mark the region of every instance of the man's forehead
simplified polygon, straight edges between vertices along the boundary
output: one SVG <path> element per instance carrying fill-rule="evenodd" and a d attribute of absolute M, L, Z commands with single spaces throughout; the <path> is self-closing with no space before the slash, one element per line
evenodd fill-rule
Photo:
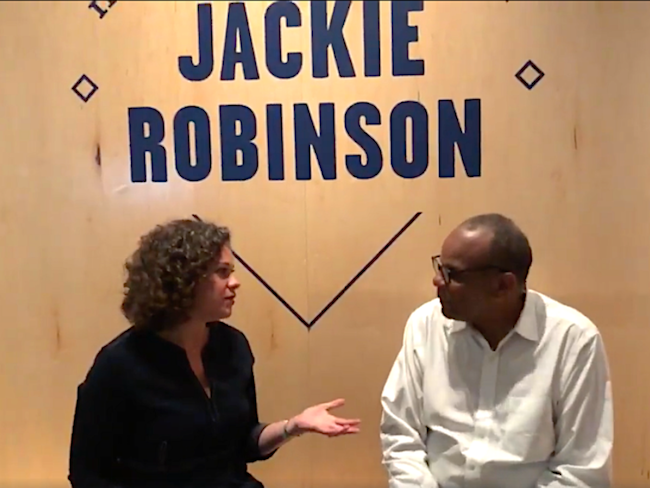
<path fill-rule="evenodd" d="M 447 265 L 460 268 L 481 265 L 487 260 L 493 233 L 487 229 L 481 228 L 469 229 L 460 227 L 450 233 L 443 243 L 441 253 L 443 262 Z"/>

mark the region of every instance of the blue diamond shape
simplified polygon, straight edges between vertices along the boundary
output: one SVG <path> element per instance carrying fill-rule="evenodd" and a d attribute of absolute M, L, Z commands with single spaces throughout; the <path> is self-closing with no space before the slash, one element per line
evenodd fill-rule
<path fill-rule="evenodd" d="M 77 81 L 72 88 L 73 92 L 84 102 L 88 102 L 98 89 L 98 87 L 89 77 L 84 74 Z"/>
<path fill-rule="evenodd" d="M 516 74 L 515 76 L 524 86 L 530 90 L 546 75 L 532 60 L 528 60 Z M 535 78 L 530 82 L 526 81 L 523 76 L 529 69 L 535 72 Z"/>

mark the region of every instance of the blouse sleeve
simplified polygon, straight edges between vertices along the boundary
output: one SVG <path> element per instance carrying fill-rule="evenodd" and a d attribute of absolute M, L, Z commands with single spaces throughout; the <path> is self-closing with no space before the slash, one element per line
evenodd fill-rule
<path fill-rule="evenodd" d="M 250 424 L 250 432 L 247 441 L 245 452 L 246 462 L 250 463 L 270 459 L 277 451 L 277 449 L 265 454 L 261 454 L 259 446 L 259 439 L 263 430 L 269 423 L 259 422 L 256 391 L 255 378 L 253 368 L 255 360 L 249 345 L 250 365 L 251 370 L 250 381 L 246 392 L 249 405 L 250 417 L 249 426 Z"/>
<path fill-rule="evenodd" d="M 120 435 L 125 431 L 124 420 L 124 409 L 122 395 L 114 369 L 100 351 L 85 379 L 77 388 L 77 397 L 73 421 L 69 459 L 69 478 L 72 488 L 123 488 L 112 479 L 117 461 Z"/>

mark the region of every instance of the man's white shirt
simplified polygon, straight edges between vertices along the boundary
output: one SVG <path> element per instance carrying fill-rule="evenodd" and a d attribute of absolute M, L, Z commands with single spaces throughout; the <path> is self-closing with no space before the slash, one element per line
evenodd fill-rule
<path fill-rule="evenodd" d="M 381 439 L 384 465 L 388 474 L 390 488 L 558 488 L 562 487 L 609 488 L 611 484 L 611 463 L 613 436 L 613 405 L 608 363 L 601 335 L 595 325 L 581 313 L 538 292 L 528 291 L 525 305 L 515 329 L 492 351 L 483 337 L 469 325 L 443 317 L 438 299 L 426 303 L 413 312 L 407 321 L 402 345 L 382 392 Z"/>

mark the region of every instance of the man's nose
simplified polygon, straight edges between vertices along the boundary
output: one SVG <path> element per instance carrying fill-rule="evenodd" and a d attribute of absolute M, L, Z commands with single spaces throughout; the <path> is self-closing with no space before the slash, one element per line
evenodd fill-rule
<path fill-rule="evenodd" d="M 435 287 L 440 288 L 445 286 L 445 283 L 443 278 L 440 273 L 436 273 L 433 279 L 433 283 Z"/>

